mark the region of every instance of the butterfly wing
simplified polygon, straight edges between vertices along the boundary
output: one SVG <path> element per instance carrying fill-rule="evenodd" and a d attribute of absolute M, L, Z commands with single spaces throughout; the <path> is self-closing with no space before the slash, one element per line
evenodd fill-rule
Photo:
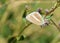
<path fill-rule="evenodd" d="M 32 12 L 32 13 L 26 16 L 26 19 L 31 22 L 37 25 L 42 25 L 44 22 L 43 17 L 37 12 Z"/>

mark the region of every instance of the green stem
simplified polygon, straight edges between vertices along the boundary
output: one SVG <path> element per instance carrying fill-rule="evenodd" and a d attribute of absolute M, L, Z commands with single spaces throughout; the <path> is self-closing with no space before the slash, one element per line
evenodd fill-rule
<path fill-rule="evenodd" d="M 50 19 L 52 23 L 56 26 L 56 27 L 60 32 L 60 27 L 51 19 Z"/>
<path fill-rule="evenodd" d="M 58 9 L 57 3 L 56 6 L 54 6 L 53 10 L 51 7 L 51 11 L 50 9 L 49 13 L 45 14 L 45 18 L 44 16 L 45 19 L 46 17 L 47 16 L 53 12 L 54 12 L 57 7 Z"/>
<path fill-rule="evenodd" d="M 30 23 L 22 29 L 18 36 L 20 36 L 26 28 L 27 28 L 33 23 Z"/>
<path fill-rule="evenodd" d="M 19 40 L 24 30 L 29 27 L 32 23 L 29 23 L 28 25 L 23 28 L 16 38 L 18 39 L 16 40 Z"/>

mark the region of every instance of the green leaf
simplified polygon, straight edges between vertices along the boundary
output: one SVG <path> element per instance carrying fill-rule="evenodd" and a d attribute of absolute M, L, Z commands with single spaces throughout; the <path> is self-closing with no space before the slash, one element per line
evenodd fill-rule
<path fill-rule="evenodd" d="M 24 36 L 22 34 L 19 40 L 19 41 L 24 40 Z"/>
<path fill-rule="evenodd" d="M 27 12 L 25 8 L 23 15 L 23 18 L 25 18 L 27 14 Z"/>
<path fill-rule="evenodd" d="M 11 11 L 10 10 L 8 20 L 12 19 L 13 18 L 13 14 L 15 14 Z"/>
<path fill-rule="evenodd" d="M 54 14 L 52 14 L 47 16 L 46 15 L 46 19 L 50 20 Z"/>

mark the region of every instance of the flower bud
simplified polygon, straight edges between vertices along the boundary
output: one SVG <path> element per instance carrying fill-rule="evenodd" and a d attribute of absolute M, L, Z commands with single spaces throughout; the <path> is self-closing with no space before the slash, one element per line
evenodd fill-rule
<path fill-rule="evenodd" d="M 25 4 L 25 9 L 28 10 L 32 9 L 29 7 L 31 6 L 26 5 Z"/>
<path fill-rule="evenodd" d="M 45 9 L 46 14 L 49 13 L 49 10 L 47 9 Z"/>
<path fill-rule="evenodd" d="M 42 8 L 38 8 L 37 11 L 38 12 L 41 14 L 42 12 Z"/>
<path fill-rule="evenodd" d="M 54 7 L 51 8 L 54 9 Z"/>
<path fill-rule="evenodd" d="M 25 8 L 28 9 L 28 5 L 26 5 Z"/>

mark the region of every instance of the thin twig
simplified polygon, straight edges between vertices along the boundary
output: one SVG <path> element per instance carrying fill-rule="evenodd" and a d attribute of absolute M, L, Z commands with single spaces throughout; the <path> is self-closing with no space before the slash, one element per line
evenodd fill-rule
<path fill-rule="evenodd" d="M 58 9 L 57 3 L 55 7 L 54 5 L 54 9 L 53 7 L 48 13 L 46 13 L 44 18 L 46 18 L 46 16 L 47 16 L 53 12 L 54 12 L 57 7 Z M 59 31 L 60 31 L 60 27 L 51 19 L 51 22 L 56 26 Z"/>
<path fill-rule="evenodd" d="M 60 27 L 51 19 L 50 19 L 52 23 L 56 26 L 56 27 L 60 32 Z"/>
<path fill-rule="evenodd" d="M 58 8 L 56 3 L 56 7 L 55 5 L 53 9 L 52 7 L 50 11 L 49 12 L 49 13 L 46 13 L 44 18 L 50 14 L 51 13 L 55 11 L 56 8 Z"/>
<path fill-rule="evenodd" d="M 20 36 L 26 28 L 27 28 L 33 23 L 30 23 L 22 29 L 18 36 Z"/>

